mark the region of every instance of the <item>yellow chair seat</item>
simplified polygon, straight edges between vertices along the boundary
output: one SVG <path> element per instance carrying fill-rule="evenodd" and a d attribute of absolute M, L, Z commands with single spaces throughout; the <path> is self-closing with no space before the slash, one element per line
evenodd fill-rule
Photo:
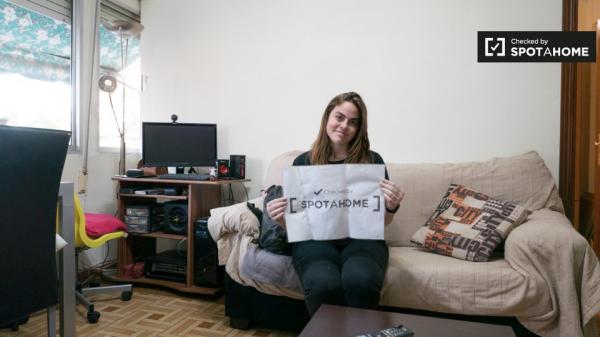
<path fill-rule="evenodd" d="M 85 215 L 81 206 L 80 201 L 76 193 L 75 192 L 74 197 L 75 220 L 74 218 L 75 226 L 75 242 L 77 248 L 96 248 L 101 246 L 107 242 L 107 241 L 119 238 L 126 237 L 127 233 L 123 231 L 118 231 L 110 233 L 105 234 L 97 238 L 93 238 L 87 235 L 86 228 L 86 224 Z"/>

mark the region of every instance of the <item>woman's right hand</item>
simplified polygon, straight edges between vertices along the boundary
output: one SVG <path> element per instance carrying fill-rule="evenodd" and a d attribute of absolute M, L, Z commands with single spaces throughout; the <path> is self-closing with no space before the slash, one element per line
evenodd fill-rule
<path fill-rule="evenodd" d="M 271 219 L 272 219 L 284 228 L 286 227 L 284 215 L 287 207 L 287 198 L 283 197 L 279 197 L 281 198 L 274 199 L 267 203 L 266 208 L 267 213 Z"/>

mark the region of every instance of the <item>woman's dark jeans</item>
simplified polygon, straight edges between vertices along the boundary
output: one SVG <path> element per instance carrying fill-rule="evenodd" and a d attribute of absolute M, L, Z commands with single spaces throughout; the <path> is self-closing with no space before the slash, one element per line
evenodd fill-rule
<path fill-rule="evenodd" d="M 345 240 L 321 241 L 306 241 L 293 243 L 293 264 L 303 286 L 306 304 L 311 317 L 322 303 L 364 308 L 377 308 L 381 289 L 388 261 L 388 248 L 384 241 L 374 240 L 344 239 Z"/>

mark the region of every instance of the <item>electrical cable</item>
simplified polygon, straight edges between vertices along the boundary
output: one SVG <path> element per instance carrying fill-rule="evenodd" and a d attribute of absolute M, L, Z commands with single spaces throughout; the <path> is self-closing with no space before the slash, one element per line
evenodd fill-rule
<path fill-rule="evenodd" d="M 229 205 L 231 205 L 235 203 L 235 200 L 233 192 L 232 186 L 233 185 L 229 184 L 229 194 L 228 199 Z"/>
<path fill-rule="evenodd" d="M 103 261 L 99 264 L 97 264 L 96 268 L 98 268 L 102 269 L 102 268 L 106 262 L 109 256 L 110 250 L 110 244 L 107 243 L 103 246 L 106 246 L 106 253 Z"/>
<path fill-rule="evenodd" d="M 178 241 L 176 245 L 176 250 L 179 255 L 183 255 L 187 256 L 187 251 L 182 249 L 180 249 L 180 244 L 187 241 L 187 238 L 183 238 Z"/>
<path fill-rule="evenodd" d="M 110 245 L 108 244 L 105 246 L 107 247 L 106 252 L 102 261 L 98 263 L 89 265 L 85 263 L 85 260 L 81 260 L 82 270 L 83 271 L 88 271 L 94 269 L 103 269 L 116 263 L 118 261 L 115 259 L 109 259 L 110 251 Z"/>
<path fill-rule="evenodd" d="M 249 198 L 248 191 L 244 183 L 242 181 L 241 185 L 244 189 L 246 197 L 246 201 L 249 201 Z"/>
<path fill-rule="evenodd" d="M 118 121 L 114 107 L 112 97 L 112 93 L 110 92 L 108 92 L 109 100 L 112 113 L 115 120 L 120 137 L 123 137 L 124 135 L 124 127 L 122 131 Z"/>

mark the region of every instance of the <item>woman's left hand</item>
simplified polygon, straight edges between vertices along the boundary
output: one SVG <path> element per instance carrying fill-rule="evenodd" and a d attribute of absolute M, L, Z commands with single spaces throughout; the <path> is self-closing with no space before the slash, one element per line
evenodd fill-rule
<path fill-rule="evenodd" d="M 384 194 L 385 205 L 388 210 L 393 210 L 397 208 L 400 204 L 404 197 L 404 192 L 396 186 L 396 184 L 389 180 L 385 179 L 380 182 L 380 186 Z"/>

